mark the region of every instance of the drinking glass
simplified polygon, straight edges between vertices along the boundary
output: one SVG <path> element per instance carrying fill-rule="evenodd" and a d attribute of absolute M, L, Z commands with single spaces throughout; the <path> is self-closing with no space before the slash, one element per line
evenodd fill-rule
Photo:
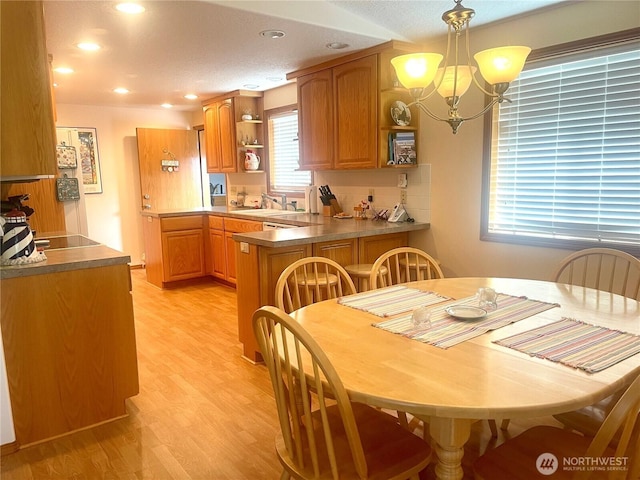
<path fill-rule="evenodd" d="M 419 328 L 431 328 L 431 312 L 429 308 L 424 306 L 420 307 L 413 311 L 411 320 L 414 327 Z"/>
<path fill-rule="evenodd" d="M 497 307 L 497 292 L 492 288 L 484 287 L 479 289 L 477 294 L 480 307 L 487 310 L 495 310 Z"/>

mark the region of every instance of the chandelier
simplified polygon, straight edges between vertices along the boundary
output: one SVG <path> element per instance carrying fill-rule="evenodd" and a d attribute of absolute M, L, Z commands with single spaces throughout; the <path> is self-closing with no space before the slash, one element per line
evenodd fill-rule
<path fill-rule="evenodd" d="M 531 49 L 524 46 L 497 47 L 479 52 L 474 55 L 478 67 L 472 66 L 469 50 L 469 21 L 476 14 L 473 9 L 466 8 L 461 4 L 461 0 L 454 0 L 456 4 L 454 8 L 445 12 L 441 17 L 448 27 L 446 56 L 436 53 L 415 53 L 394 57 L 391 61 L 399 81 L 405 88 L 409 89 L 414 101 L 408 105 L 415 105 L 431 118 L 449 123 L 455 135 L 461 123 L 481 117 L 497 103 L 510 100 L 504 96 L 511 82 L 517 78 Z M 477 114 L 463 118 L 458 111 L 459 100 L 469 88 L 472 82 L 492 100 Z M 449 108 L 447 118 L 440 117 L 432 113 L 423 102 L 432 96 L 437 91 L 445 100 Z M 460 42 L 463 31 L 466 50 L 466 64 L 460 64 Z M 485 81 L 491 85 L 491 91 L 487 91 L 474 76 L 478 68 Z M 425 90 L 434 82 L 433 90 L 425 94 Z M 439 66 L 444 57 L 444 67 Z M 453 43 L 453 53 L 450 51 Z"/>

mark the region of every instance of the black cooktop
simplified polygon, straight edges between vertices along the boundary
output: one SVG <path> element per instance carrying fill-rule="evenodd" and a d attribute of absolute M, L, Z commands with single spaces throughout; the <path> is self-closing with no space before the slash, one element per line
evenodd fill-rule
<path fill-rule="evenodd" d="M 49 245 L 44 247 L 46 249 L 55 249 L 70 248 L 91 246 L 95 245 L 99 245 L 99 243 L 81 235 L 68 235 L 64 236 L 46 237 L 41 240 L 49 240 Z M 36 240 L 40 240 L 38 237 Z"/>

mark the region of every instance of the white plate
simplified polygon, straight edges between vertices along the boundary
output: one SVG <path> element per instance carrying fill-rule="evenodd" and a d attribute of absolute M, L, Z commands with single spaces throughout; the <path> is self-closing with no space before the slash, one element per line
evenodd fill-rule
<path fill-rule="evenodd" d="M 455 318 L 468 320 L 481 318 L 487 315 L 487 311 L 481 308 L 472 306 L 460 305 L 456 305 L 445 308 L 445 312 L 451 316 L 455 317 Z"/>
<path fill-rule="evenodd" d="M 394 101 L 390 108 L 392 118 L 397 125 L 402 126 L 406 126 L 410 125 L 411 119 L 411 111 L 405 103 L 401 101 Z"/>

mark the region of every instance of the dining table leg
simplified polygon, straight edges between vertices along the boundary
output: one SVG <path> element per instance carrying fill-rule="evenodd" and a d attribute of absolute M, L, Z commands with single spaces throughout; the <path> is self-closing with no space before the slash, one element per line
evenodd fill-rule
<path fill-rule="evenodd" d="M 435 443 L 435 450 L 437 457 L 437 463 L 435 469 L 436 478 L 439 480 L 459 480 L 463 478 L 462 460 L 464 453 L 464 446 L 470 436 L 471 425 L 474 420 L 466 419 L 432 417 L 429 420 L 430 435 Z"/>

